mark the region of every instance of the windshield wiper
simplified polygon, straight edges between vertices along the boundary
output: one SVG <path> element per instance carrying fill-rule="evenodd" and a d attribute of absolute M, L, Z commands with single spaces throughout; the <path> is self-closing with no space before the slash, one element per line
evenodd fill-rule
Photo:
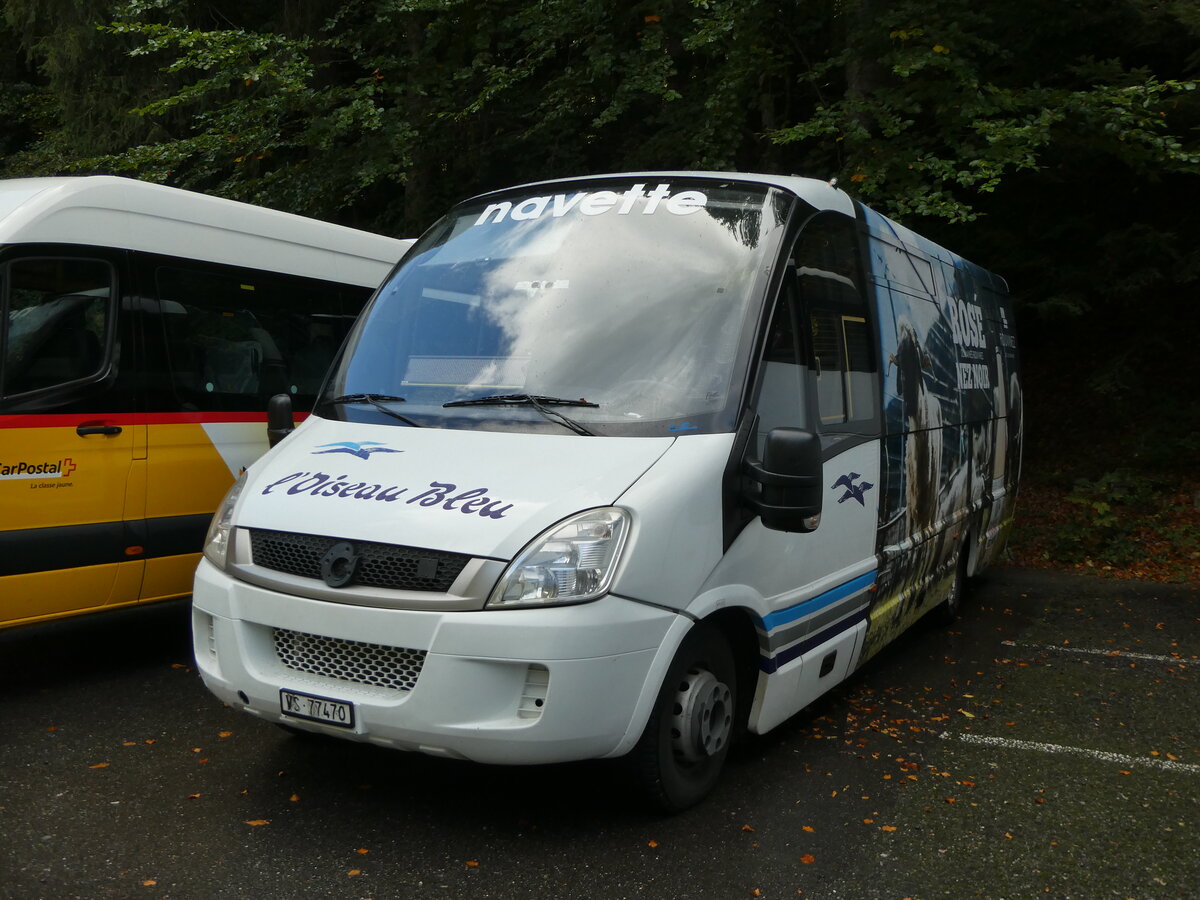
<path fill-rule="evenodd" d="M 578 400 L 523 393 L 516 394 L 492 395 L 476 398 L 452 401 L 443 404 L 443 407 L 453 407 L 483 405 L 555 405 L 598 408 L 599 404 L 580 399 Z"/>
<path fill-rule="evenodd" d="M 418 423 L 398 413 L 383 405 L 388 402 L 406 402 L 404 397 L 385 394 L 359 393 L 342 395 L 322 401 L 331 405 L 362 403 L 368 403 L 387 415 L 399 420 L 413 427 L 421 427 Z"/>
<path fill-rule="evenodd" d="M 592 432 L 578 422 L 559 412 L 548 408 L 550 406 L 564 406 L 598 408 L 599 404 L 580 399 L 578 400 L 523 393 L 515 394 L 493 395 L 444 403 L 443 408 L 456 407 L 500 405 L 530 405 L 548 420 L 558 422 L 579 435 L 594 436 Z"/>

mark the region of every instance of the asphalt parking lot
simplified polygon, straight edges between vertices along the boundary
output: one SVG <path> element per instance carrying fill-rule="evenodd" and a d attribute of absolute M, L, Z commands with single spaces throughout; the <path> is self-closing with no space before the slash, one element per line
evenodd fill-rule
<path fill-rule="evenodd" d="M 716 794 L 694 810 L 666 819 L 642 810 L 613 766 L 598 764 L 512 769 L 469 765 L 336 742 L 303 740 L 224 707 L 204 690 L 191 667 L 185 608 L 177 605 L 0 633 L 0 896 L 8 898 L 397 898 L 420 897 L 693 898 L 1138 898 L 1200 897 L 1200 589 L 1098 580 L 1030 570 L 999 569 L 979 583 L 961 621 L 949 630 L 920 625 L 806 713 L 737 749 Z"/>

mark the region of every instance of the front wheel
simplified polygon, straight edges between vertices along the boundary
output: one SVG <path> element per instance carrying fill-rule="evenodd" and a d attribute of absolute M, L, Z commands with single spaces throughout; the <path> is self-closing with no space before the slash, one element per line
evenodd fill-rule
<path fill-rule="evenodd" d="M 694 805 L 706 796 L 716 784 L 728 753 L 736 722 L 737 673 L 729 643 L 720 633 L 708 626 L 700 625 L 685 637 L 669 669 L 644 732 L 628 758 L 635 774 L 652 804 L 663 811 L 676 812 Z"/>

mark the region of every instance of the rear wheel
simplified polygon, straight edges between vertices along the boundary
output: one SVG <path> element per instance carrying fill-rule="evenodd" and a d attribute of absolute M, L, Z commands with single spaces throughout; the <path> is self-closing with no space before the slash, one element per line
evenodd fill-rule
<path fill-rule="evenodd" d="M 712 627 L 700 625 L 686 637 L 670 667 L 643 735 L 628 759 L 650 801 L 659 809 L 670 812 L 686 809 L 703 799 L 715 786 L 724 764 L 735 729 L 737 687 L 736 670 L 732 653 L 726 639 Z"/>
<path fill-rule="evenodd" d="M 964 545 L 961 549 L 955 568 L 952 584 L 948 595 L 932 612 L 932 616 L 938 624 L 948 625 L 952 624 L 960 617 L 964 598 L 967 588 L 967 548 L 964 541 Z"/>

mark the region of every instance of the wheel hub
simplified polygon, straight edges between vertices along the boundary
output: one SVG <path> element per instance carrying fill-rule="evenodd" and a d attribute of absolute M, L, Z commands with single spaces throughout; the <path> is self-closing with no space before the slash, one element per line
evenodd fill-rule
<path fill-rule="evenodd" d="M 707 669 L 687 673 L 677 691 L 672 720 L 672 745 L 678 756 L 689 762 L 699 762 L 720 752 L 728 741 L 732 731 L 733 704 L 730 689 Z"/>

